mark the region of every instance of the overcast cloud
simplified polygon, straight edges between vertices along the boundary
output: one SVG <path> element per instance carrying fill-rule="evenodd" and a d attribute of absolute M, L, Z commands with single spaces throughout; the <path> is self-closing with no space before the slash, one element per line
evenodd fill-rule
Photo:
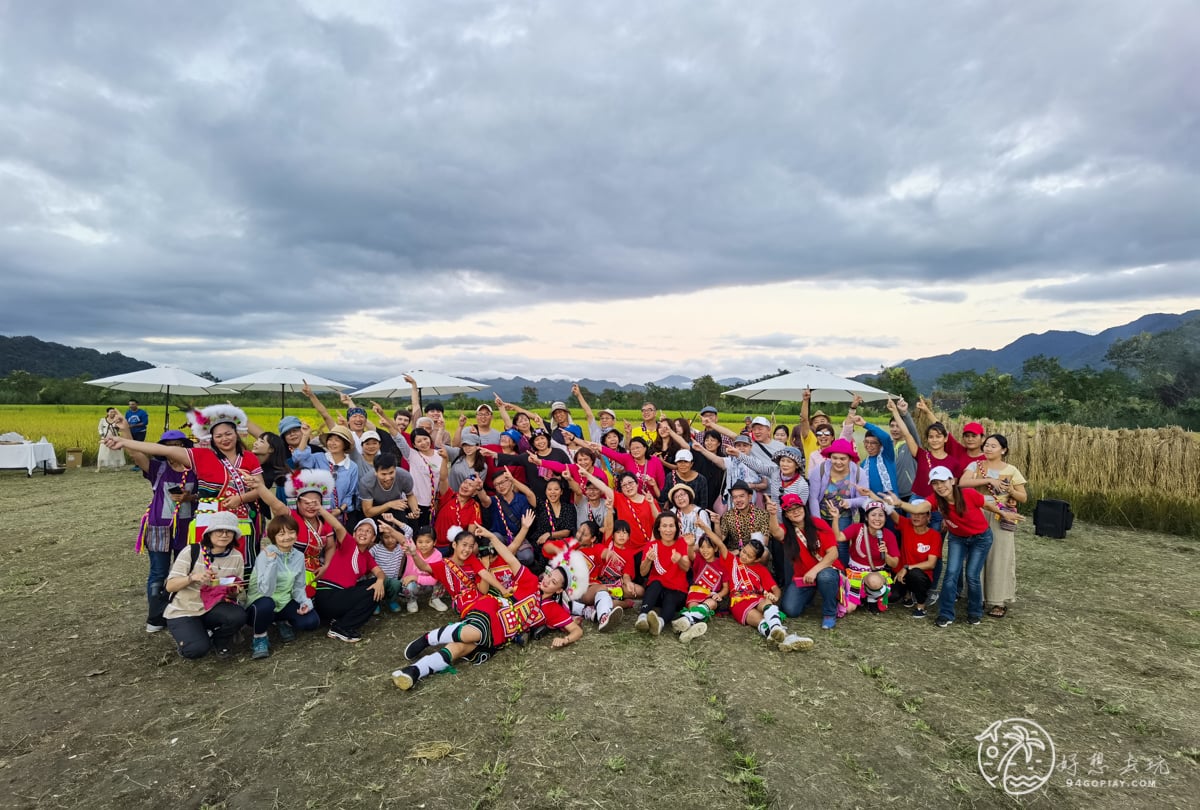
<path fill-rule="evenodd" d="M 1176 312 L 1200 305 L 1200 82 L 1200 7 L 1191 2 L 882 4 L 718 3 L 298 3 L 274 2 L 10 3 L 0 18 L 0 330 L 235 373 L 273 364 L 277 347 L 307 346 L 298 356 L 331 371 L 431 357 L 445 369 L 516 367 L 527 375 L 623 368 L 652 378 L 679 371 L 679 357 L 632 316 L 647 297 L 713 291 L 693 304 L 686 345 L 701 351 L 734 342 L 736 356 L 689 357 L 690 369 L 747 376 L 778 361 L 875 365 L 920 353 L 921 345 L 863 308 L 873 293 L 899 292 L 936 319 L 989 285 L 1020 284 L 1009 306 L 1165 298 Z M 837 309 L 859 340 L 830 349 L 816 312 Z M 751 319 L 731 340 L 728 320 L 772 304 L 799 309 L 794 318 Z M 793 282 L 805 297 L 767 298 L 756 289 Z M 525 338 L 556 343 L 544 353 L 519 345 Z M 365 330 L 382 344 L 355 344 Z"/>

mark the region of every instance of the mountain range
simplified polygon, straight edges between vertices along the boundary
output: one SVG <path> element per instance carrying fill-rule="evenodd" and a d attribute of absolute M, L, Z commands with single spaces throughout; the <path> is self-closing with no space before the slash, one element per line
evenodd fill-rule
<path fill-rule="evenodd" d="M 1020 374 L 1024 361 L 1038 355 L 1057 357 L 1063 367 L 1072 370 L 1090 366 L 1097 368 L 1105 367 L 1104 356 L 1113 342 L 1145 332 L 1155 334 L 1173 329 L 1200 315 L 1200 309 L 1179 314 L 1152 313 L 1131 322 L 1090 335 L 1076 331 L 1054 330 L 1036 334 L 1027 334 L 996 350 L 972 348 L 926 358 L 905 360 L 893 365 L 904 367 L 920 391 L 926 392 L 933 389 L 938 378 L 946 374 L 968 370 L 982 372 L 994 367 L 1000 373 Z"/>
<path fill-rule="evenodd" d="M 931 357 L 905 360 L 893 365 L 904 366 L 920 391 L 930 392 L 941 375 L 966 370 L 984 371 L 992 367 L 1002 373 L 1020 374 L 1024 361 L 1038 355 L 1057 357 L 1064 368 L 1103 367 L 1105 354 L 1113 342 L 1145 332 L 1157 333 L 1173 329 L 1200 315 L 1200 309 L 1178 314 L 1154 313 L 1092 335 L 1074 331 L 1057 330 L 1023 336 L 997 350 L 973 348 Z M 94 349 L 73 347 L 29 337 L 0 337 L 0 377 L 19 369 L 44 377 L 66 378 L 78 376 L 101 377 L 149 368 L 151 364 L 114 352 L 103 354 Z M 569 400 L 572 381 L 563 374 L 534 379 L 502 376 L 475 376 L 471 378 L 488 387 L 475 396 L 489 398 L 498 393 L 506 401 L 520 401 L 525 387 L 536 388 L 539 401 Z M 594 394 L 610 389 L 621 391 L 641 391 L 652 385 L 661 388 L 690 388 L 692 380 L 678 373 L 642 385 L 620 384 L 609 380 L 579 379 L 579 384 Z M 741 378 L 727 377 L 716 380 L 723 386 L 735 386 L 746 382 Z M 874 375 L 860 375 L 860 380 Z"/>

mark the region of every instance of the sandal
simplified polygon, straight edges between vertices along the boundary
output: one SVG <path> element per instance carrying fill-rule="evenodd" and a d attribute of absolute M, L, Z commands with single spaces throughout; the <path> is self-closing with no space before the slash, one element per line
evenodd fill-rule
<path fill-rule="evenodd" d="M 998 605 L 991 608 L 987 611 L 987 616 L 994 618 L 1002 618 L 1006 616 L 1007 611 L 1007 607 L 1002 605 Z"/>

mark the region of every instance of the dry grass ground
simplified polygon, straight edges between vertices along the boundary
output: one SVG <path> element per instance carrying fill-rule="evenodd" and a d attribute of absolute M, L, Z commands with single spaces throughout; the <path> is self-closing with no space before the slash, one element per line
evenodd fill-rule
<path fill-rule="evenodd" d="M 818 640 L 814 650 L 785 657 L 727 618 L 690 646 L 633 633 L 631 621 L 609 635 L 588 631 L 580 644 L 554 652 L 543 642 L 400 692 L 388 680 L 406 642 L 436 621 L 430 612 L 373 619 L 363 643 L 351 646 L 314 635 L 281 647 L 266 661 L 180 661 L 166 633 L 148 637 L 143 631 L 145 562 L 132 554 L 132 535 L 145 501 L 145 485 L 134 473 L 73 471 L 55 478 L 0 472 L 0 611 L 5 627 L 0 687 L 7 699 L 0 721 L 0 806 L 167 808 L 518 808 L 973 807 L 1193 807 L 1200 792 L 1200 702 L 1196 698 L 1200 628 L 1198 549 L 1192 540 L 1077 525 L 1066 542 L 1041 539 L 1024 527 L 1018 539 L 1020 600 L 1006 619 L 938 630 L 898 609 L 881 617 L 852 616 L 822 635 L 812 614 L 791 623 Z M 1033 718 L 1053 735 L 1060 761 L 1075 754 L 1081 778 L 1099 753 L 1110 779 L 1133 758 L 1143 779 L 1149 763 L 1159 770 L 1154 788 L 1077 788 L 1060 771 L 1037 793 L 1016 800 L 988 787 L 976 769 L 976 735 L 994 720 L 1015 716 Z"/>

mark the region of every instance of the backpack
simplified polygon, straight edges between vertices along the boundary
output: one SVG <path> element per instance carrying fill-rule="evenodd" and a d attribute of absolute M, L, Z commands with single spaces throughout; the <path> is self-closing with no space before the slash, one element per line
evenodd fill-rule
<path fill-rule="evenodd" d="M 190 562 L 186 576 L 190 576 L 199 558 L 200 552 L 200 543 L 193 543 L 188 546 L 190 554 Z M 168 596 L 167 603 L 172 602 L 178 593 L 178 591 L 172 593 Z"/>

